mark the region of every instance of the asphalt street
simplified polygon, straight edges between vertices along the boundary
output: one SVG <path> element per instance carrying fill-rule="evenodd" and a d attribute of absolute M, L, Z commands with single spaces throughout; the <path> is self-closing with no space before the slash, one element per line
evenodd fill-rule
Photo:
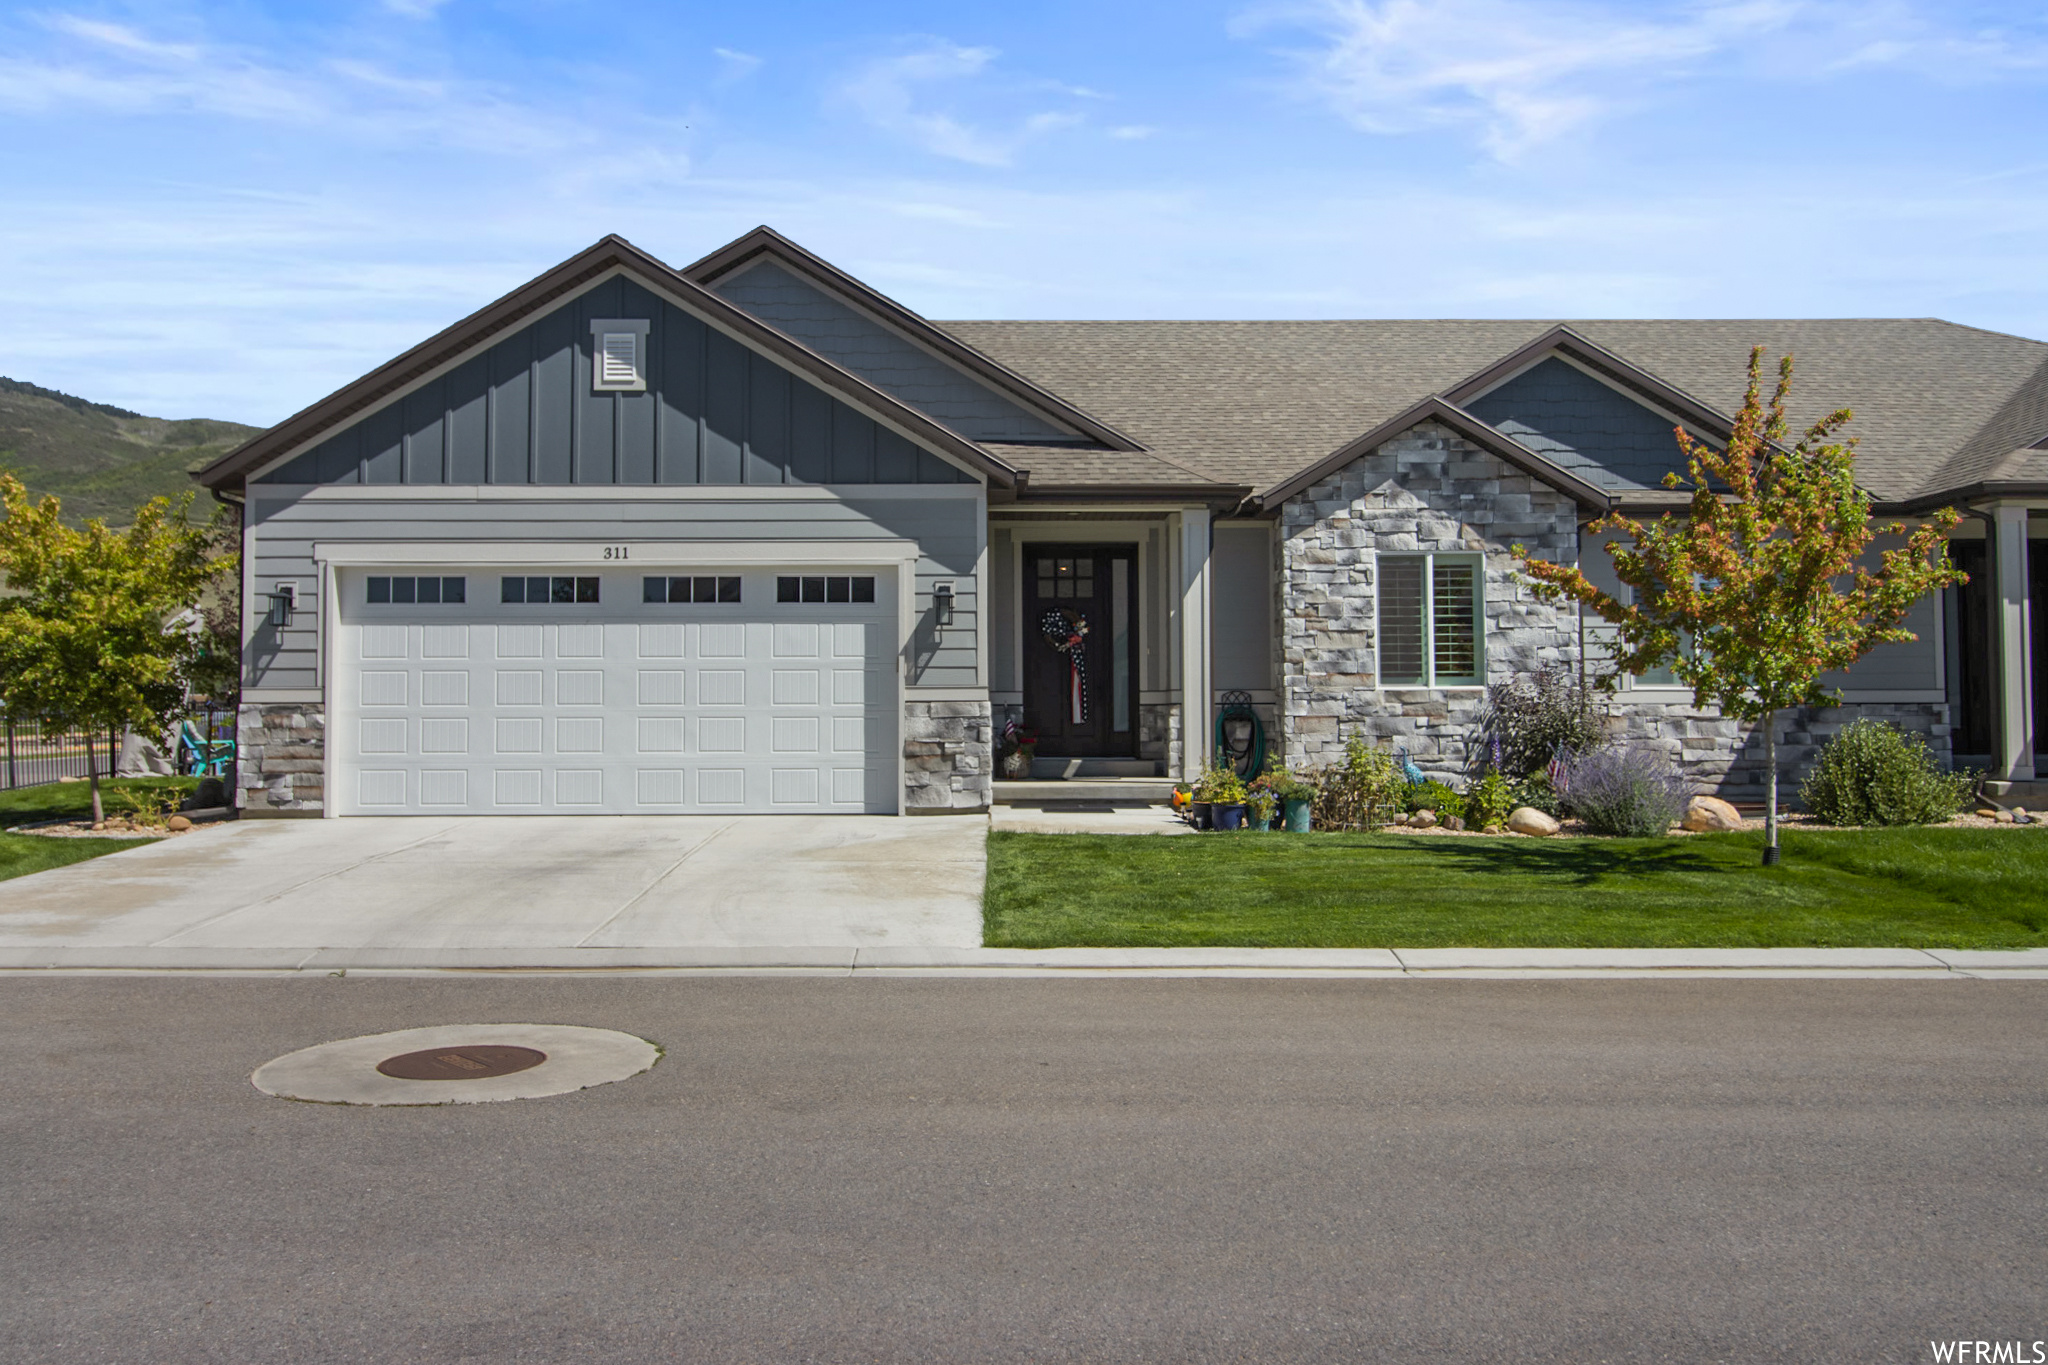
<path fill-rule="evenodd" d="M 1796 981 L 1003 981 L 502 975 L 476 978 L 0 977 L 0 1359 L 11 1362 L 1270 1361 L 1926 1361 L 1929 1339 L 2048 1339 L 2048 983 Z M 460 1022 L 582 1024 L 638 1033 L 667 1049 L 653 1072 L 592 1091 L 501 1104 L 374 1110 L 266 1098 L 248 1074 L 279 1053 L 364 1033 Z"/>

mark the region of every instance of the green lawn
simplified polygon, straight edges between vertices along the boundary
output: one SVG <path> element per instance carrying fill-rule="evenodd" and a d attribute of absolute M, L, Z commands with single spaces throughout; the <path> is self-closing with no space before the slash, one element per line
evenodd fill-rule
<path fill-rule="evenodd" d="M 0 833 L 0 881 L 93 858 L 135 846 L 134 840 L 81 838 L 63 839 Z M 0 832 L 13 826 L 89 814 L 90 786 L 82 782 L 45 784 L 0 793 Z M 190 793 L 198 780 L 184 777 L 102 781 L 103 806 L 110 815 L 124 809 L 120 793 L 139 789 Z"/>
<path fill-rule="evenodd" d="M 1933 828 L 1783 834 L 1783 863 L 1759 867 L 1760 834 L 1731 834 L 1636 840 L 1540 840 L 1389 835 L 1210 835 L 1175 837 L 991 834 L 983 933 L 988 947 L 1126 946 L 1421 947 L 1460 946 L 1654 947 L 1888 946 L 1994 948 L 2048 946 L 2048 831 Z"/>

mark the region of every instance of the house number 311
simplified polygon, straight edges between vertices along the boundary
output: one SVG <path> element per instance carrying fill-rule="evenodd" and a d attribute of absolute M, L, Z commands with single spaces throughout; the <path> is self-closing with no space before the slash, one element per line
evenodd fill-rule
<path fill-rule="evenodd" d="M 625 560 L 629 557 L 627 546 L 606 546 L 604 550 L 604 559 L 609 560 Z"/>

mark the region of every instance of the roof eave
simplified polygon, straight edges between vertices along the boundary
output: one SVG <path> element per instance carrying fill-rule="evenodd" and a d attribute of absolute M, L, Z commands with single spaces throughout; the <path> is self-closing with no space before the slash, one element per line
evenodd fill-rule
<path fill-rule="evenodd" d="M 1013 370 L 767 226 L 763 225 L 683 268 L 680 273 L 706 288 L 764 255 L 773 256 L 835 290 L 851 295 L 863 306 L 1014 398 L 1080 429 L 1086 435 L 1116 450 L 1145 451 L 1143 444 Z"/>
<path fill-rule="evenodd" d="M 405 389 L 408 385 L 491 336 L 503 332 L 604 273 L 618 267 L 630 268 L 656 287 L 798 369 L 852 403 L 881 414 L 1004 487 L 1015 484 L 1017 469 L 917 410 L 735 306 L 614 234 L 599 242 L 238 447 L 191 475 L 208 489 L 237 488 L 251 471 Z"/>

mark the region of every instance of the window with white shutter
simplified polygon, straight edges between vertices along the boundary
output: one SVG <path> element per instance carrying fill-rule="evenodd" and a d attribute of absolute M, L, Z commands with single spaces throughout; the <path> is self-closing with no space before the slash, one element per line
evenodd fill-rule
<path fill-rule="evenodd" d="M 637 392 L 646 390 L 646 347 L 649 324 L 646 320 L 628 319 L 595 319 L 590 323 L 593 340 L 592 365 L 592 387 L 599 392 Z"/>
<path fill-rule="evenodd" d="M 1484 660 L 1481 559 L 1470 554 L 1381 555 L 1378 560 L 1379 685 L 1434 687 L 1477 686 L 1483 682 Z"/>

